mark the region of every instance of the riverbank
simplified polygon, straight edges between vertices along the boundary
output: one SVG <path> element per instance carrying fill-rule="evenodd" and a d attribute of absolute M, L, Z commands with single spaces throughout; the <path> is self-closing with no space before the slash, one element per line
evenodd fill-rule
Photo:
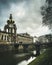
<path fill-rule="evenodd" d="M 34 60 L 30 63 L 27 65 L 52 65 L 52 47 L 50 48 L 48 48 L 44 53 L 39 56 Z"/>

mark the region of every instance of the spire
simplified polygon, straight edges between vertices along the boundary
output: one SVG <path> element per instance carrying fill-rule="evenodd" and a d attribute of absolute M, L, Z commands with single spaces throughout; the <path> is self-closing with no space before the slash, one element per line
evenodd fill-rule
<path fill-rule="evenodd" d="M 12 15 L 11 13 L 9 19 L 12 19 Z"/>

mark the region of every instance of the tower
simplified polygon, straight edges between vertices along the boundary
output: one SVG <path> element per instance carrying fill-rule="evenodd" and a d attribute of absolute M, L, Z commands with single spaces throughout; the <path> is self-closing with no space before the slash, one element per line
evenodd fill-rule
<path fill-rule="evenodd" d="M 16 25 L 14 20 L 13 22 L 13 18 L 11 13 L 8 21 L 7 19 L 7 23 L 4 27 L 4 31 L 10 34 L 11 36 L 11 43 L 13 39 L 16 40 L 14 39 L 16 36 L 16 29 L 17 31 Z"/>

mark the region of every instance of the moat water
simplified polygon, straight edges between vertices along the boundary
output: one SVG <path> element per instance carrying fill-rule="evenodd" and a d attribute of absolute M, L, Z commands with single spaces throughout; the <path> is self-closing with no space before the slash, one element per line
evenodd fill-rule
<path fill-rule="evenodd" d="M 1 53 L 0 51 L 0 65 L 27 65 L 36 58 L 37 57 L 35 57 L 29 53 L 19 53 L 7 52 L 3 52 Z M 33 51 L 34 55 L 36 52 L 37 51 Z"/>

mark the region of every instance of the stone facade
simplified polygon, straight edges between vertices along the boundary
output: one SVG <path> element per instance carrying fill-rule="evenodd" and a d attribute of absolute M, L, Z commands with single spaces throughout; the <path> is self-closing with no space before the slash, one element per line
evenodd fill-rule
<path fill-rule="evenodd" d="M 39 37 L 38 38 L 39 42 L 43 43 L 47 43 L 52 42 L 52 34 L 46 34 L 48 35 L 43 35 Z"/>
<path fill-rule="evenodd" d="M 23 33 L 23 34 L 17 34 L 17 41 L 18 43 L 33 43 L 33 37 L 30 36 L 29 34 L 26 33 Z M 25 34 L 23 35 L 23 34 Z"/>
<path fill-rule="evenodd" d="M 13 21 L 12 15 L 11 13 L 8 21 L 7 19 L 7 23 L 4 27 L 4 30 L 2 32 L 0 29 L 0 44 L 8 44 L 13 43 L 11 44 L 16 43 L 33 43 L 33 37 L 28 34 L 29 33 L 24 33 L 18 34 L 16 33 L 17 29 L 15 22 L 16 21 Z"/>

